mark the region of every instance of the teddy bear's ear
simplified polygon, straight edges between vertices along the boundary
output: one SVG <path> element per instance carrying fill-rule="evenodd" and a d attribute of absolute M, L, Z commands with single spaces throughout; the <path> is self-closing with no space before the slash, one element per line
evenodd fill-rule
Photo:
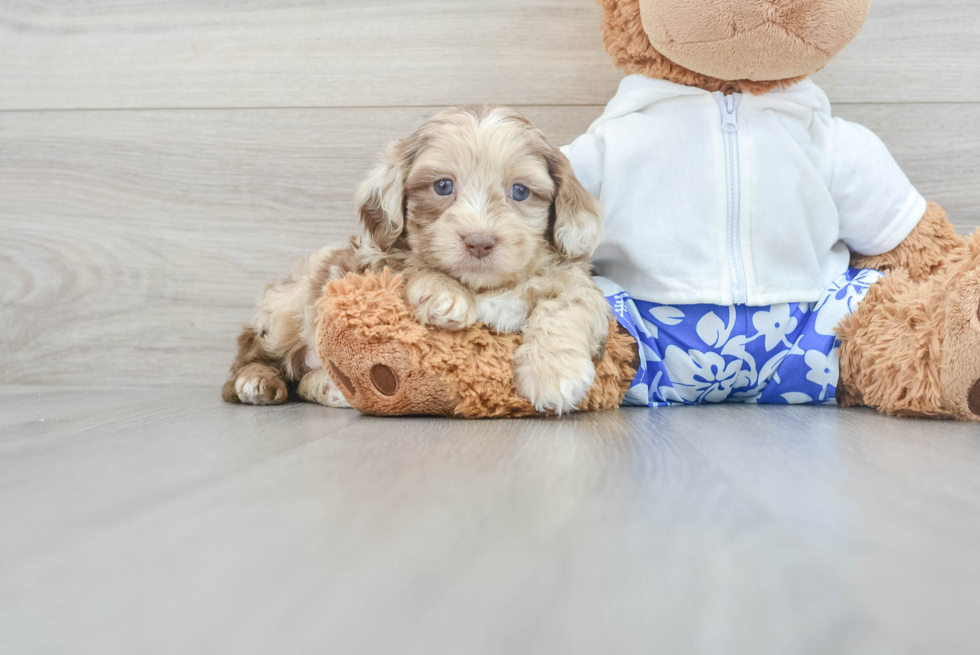
<path fill-rule="evenodd" d="M 599 201 L 583 187 L 576 177 L 568 158 L 556 148 L 546 157 L 549 171 L 556 188 L 552 209 L 553 220 L 552 242 L 559 254 L 570 259 L 578 259 L 590 257 L 598 246 L 602 235 L 603 211 Z"/>
<path fill-rule="evenodd" d="M 355 199 L 361 223 L 379 249 L 383 251 L 389 250 L 401 234 L 404 228 L 405 193 L 404 182 L 411 163 L 410 149 L 404 141 L 396 141 L 387 146 L 382 156 L 382 161 L 358 187 L 355 194 Z"/>

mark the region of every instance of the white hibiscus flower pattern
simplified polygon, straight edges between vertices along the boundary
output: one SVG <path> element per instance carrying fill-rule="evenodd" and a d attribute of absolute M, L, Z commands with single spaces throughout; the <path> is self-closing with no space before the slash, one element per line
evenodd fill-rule
<path fill-rule="evenodd" d="M 727 359 L 713 352 L 701 352 L 694 350 L 685 352 L 676 346 L 668 346 L 664 360 L 665 366 L 672 376 L 673 387 L 682 400 L 687 403 L 715 403 L 725 401 L 737 382 L 741 364 L 738 360 Z"/>
<path fill-rule="evenodd" d="M 820 404 L 836 402 L 836 388 L 839 378 L 839 344 L 834 330 L 844 317 L 853 312 L 868 290 L 882 276 L 878 271 L 850 269 L 833 283 L 817 303 L 785 304 L 764 307 L 696 305 L 666 306 L 636 300 L 604 279 L 600 287 L 617 289 L 607 297 L 619 321 L 639 342 L 641 365 L 624 404 L 657 406 L 727 402 L 790 404 Z"/>

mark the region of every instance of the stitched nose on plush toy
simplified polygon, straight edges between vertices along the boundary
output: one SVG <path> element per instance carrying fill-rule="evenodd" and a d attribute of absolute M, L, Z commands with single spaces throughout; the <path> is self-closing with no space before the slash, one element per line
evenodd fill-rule
<path fill-rule="evenodd" d="M 395 372 L 388 366 L 381 364 L 377 364 L 370 370 L 370 380 L 377 391 L 383 395 L 388 397 L 393 396 L 397 393 L 399 386 L 399 381 Z"/>
<path fill-rule="evenodd" d="M 463 242 L 466 247 L 468 254 L 478 259 L 482 259 L 490 255 L 497 242 L 496 237 L 488 234 L 478 233 L 463 236 Z"/>

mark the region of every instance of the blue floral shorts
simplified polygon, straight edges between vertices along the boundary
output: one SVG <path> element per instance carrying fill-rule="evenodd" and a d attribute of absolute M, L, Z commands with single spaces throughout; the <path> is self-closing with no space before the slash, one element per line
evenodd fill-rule
<path fill-rule="evenodd" d="M 698 305 L 670 306 L 636 300 L 606 278 L 596 278 L 620 323 L 639 342 L 640 368 L 622 404 L 644 406 L 733 402 L 777 404 L 836 404 L 836 389 L 839 379 L 839 341 L 834 329 L 866 297 L 869 287 L 883 276 L 878 271 L 851 269 L 837 279 L 816 303 L 785 304 L 766 307 Z"/>

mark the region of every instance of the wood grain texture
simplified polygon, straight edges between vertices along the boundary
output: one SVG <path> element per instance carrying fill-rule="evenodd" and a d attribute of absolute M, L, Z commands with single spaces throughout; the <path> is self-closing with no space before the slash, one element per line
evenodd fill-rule
<path fill-rule="evenodd" d="M 437 419 L 383 420 L 305 404 L 261 409 L 223 405 L 213 389 L 70 390 L 0 388 L 0 651 L 7 653 L 144 653 L 397 652 L 454 653 L 831 653 L 974 653 L 975 618 L 980 605 L 980 446 L 974 426 L 884 418 L 867 411 L 824 408 L 711 407 L 669 410 L 628 410 L 556 420 L 459 422 Z"/>
<path fill-rule="evenodd" d="M 373 165 L 384 142 L 407 135 L 437 108 L 400 109 L 53 112 L 0 114 L 0 314 L 0 383 L 117 384 L 220 384 L 233 357 L 234 335 L 250 317 L 253 300 L 265 285 L 285 275 L 293 260 L 329 243 L 341 243 L 358 229 L 351 199 L 353 188 Z M 844 106 L 838 112 L 879 132 L 918 187 L 930 198 L 942 203 L 963 231 L 980 226 L 980 185 L 974 173 L 980 166 L 980 137 L 965 126 L 980 124 L 980 106 L 968 105 Z M 584 131 L 602 107 L 523 108 L 555 143 L 566 143 Z"/>
<path fill-rule="evenodd" d="M 612 94 L 620 77 L 603 50 L 599 30 L 600 12 L 593 0 L 447 0 L 436 4 L 425 0 L 321 0 L 260 0 L 251 2 L 171 0 L 167 2 L 96 0 L 78 5 L 5 0 L 0 7 L 0 109 L 155 108 L 180 107 L 324 107 L 442 105 L 490 101 L 506 104 L 604 104 Z M 967 81 L 980 78 L 980 17 L 975 0 L 875 0 L 865 31 L 818 78 L 835 102 L 980 102 L 980 87 Z"/>

